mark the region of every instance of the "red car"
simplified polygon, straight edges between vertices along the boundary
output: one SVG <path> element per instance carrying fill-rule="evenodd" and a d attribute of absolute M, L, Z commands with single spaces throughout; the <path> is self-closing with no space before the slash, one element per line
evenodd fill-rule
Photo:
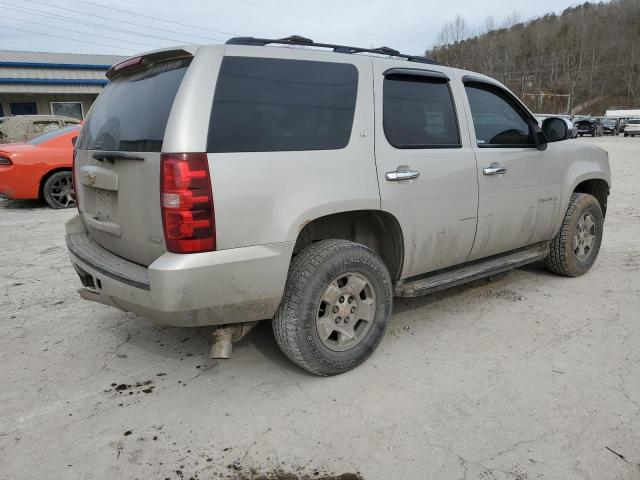
<path fill-rule="evenodd" d="M 75 198 L 72 182 L 73 149 L 80 130 L 80 126 L 72 126 L 50 132 L 23 143 L 0 145 L 0 197 L 12 199 L 43 199 L 53 208 L 65 208 L 75 206 Z"/>

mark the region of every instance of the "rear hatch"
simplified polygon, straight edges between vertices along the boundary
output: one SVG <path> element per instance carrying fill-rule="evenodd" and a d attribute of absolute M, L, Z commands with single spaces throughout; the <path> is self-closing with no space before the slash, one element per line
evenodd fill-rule
<path fill-rule="evenodd" d="M 593 127 L 593 122 L 592 122 L 588 120 L 583 120 L 576 122 L 577 128 L 578 126 L 578 131 L 590 131 Z"/>
<path fill-rule="evenodd" d="M 93 105 L 76 144 L 74 175 L 80 211 L 91 240 L 112 253 L 136 263 L 147 266 L 165 252 L 160 200 L 160 156 L 166 127 L 175 97 L 191 61 L 191 55 L 183 50 L 162 52 L 126 61 L 110 70 L 108 75 L 111 79 Z"/>

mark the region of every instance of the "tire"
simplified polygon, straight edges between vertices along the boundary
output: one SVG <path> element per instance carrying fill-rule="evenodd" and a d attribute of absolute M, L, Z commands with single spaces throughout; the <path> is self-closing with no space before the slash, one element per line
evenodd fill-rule
<path fill-rule="evenodd" d="M 628 134 L 627 133 L 623 133 L 624 138 L 625 137 L 628 137 Z"/>
<path fill-rule="evenodd" d="M 386 266 L 377 253 L 362 245 L 347 240 L 323 240 L 308 246 L 294 258 L 291 264 L 282 301 L 272 321 L 274 335 L 280 348 L 290 360 L 311 373 L 323 376 L 341 374 L 358 366 L 368 358 L 381 341 L 391 314 L 393 294 L 391 279 Z M 348 315 L 363 316 L 356 320 Z M 351 338 L 341 331 L 354 334 Z M 366 286 L 362 287 L 363 280 Z"/>
<path fill-rule="evenodd" d="M 60 171 L 51 175 L 45 182 L 43 186 L 43 197 L 46 202 L 51 208 L 58 209 L 75 207 L 76 203 L 72 183 L 72 173 L 69 171 Z"/>
<path fill-rule="evenodd" d="M 546 268 L 552 272 L 560 275 L 572 277 L 580 276 L 588 271 L 596 260 L 601 245 L 603 229 L 603 214 L 599 203 L 596 198 L 591 195 L 582 193 L 573 193 L 560 230 L 552 241 L 550 247 L 550 253 L 545 262 Z M 590 235 L 584 233 L 584 227 Z M 592 227 L 589 222 L 587 218 L 591 219 Z"/>

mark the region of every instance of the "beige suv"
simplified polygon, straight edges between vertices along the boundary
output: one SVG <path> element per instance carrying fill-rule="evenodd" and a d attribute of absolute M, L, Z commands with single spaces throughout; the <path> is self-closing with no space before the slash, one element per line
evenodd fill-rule
<path fill-rule="evenodd" d="M 20 115 L 11 117 L 0 117 L 0 144 L 25 142 L 43 134 L 66 127 L 79 124 L 80 120 L 69 117 L 54 115 Z"/>
<path fill-rule="evenodd" d="M 183 47 L 152 52 L 123 61 L 108 72 L 109 83 L 97 99 L 77 141 L 74 174 L 80 213 L 66 224 L 68 252 L 82 282 L 81 297 L 174 326 L 218 325 L 213 355 L 226 357 L 232 340 L 237 340 L 258 320 L 271 319 L 278 344 L 291 360 L 314 374 L 331 375 L 348 371 L 367 359 L 381 340 L 392 312 L 393 296 L 419 296 L 542 259 L 556 273 L 573 277 L 587 272 L 598 255 L 610 184 L 608 154 L 594 145 L 564 141 L 571 133 L 565 120 L 548 117 L 540 127 L 529 110 L 505 86 L 483 75 L 442 66 L 425 58 L 405 55 L 389 48 L 369 49 L 315 43 L 299 36 L 279 40 L 236 38 L 224 45 Z"/>

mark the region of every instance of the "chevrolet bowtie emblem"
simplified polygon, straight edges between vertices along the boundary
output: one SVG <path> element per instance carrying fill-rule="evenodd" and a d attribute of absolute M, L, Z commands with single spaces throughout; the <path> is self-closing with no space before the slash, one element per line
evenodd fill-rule
<path fill-rule="evenodd" d="M 94 172 L 90 172 L 85 175 L 85 180 L 86 184 L 92 186 L 95 184 L 96 180 L 96 175 Z"/>

